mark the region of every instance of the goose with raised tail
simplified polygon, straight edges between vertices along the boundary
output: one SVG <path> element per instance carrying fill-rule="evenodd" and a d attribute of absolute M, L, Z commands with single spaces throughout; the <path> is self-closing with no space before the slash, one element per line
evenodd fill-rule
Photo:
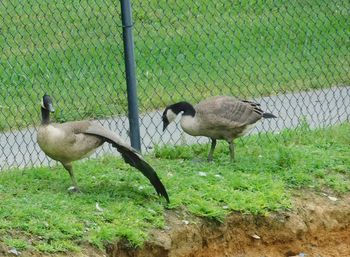
<path fill-rule="evenodd" d="M 118 150 L 126 162 L 140 171 L 148 179 L 155 189 L 157 193 L 165 198 L 169 203 L 169 198 L 166 190 L 153 168 L 146 162 L 138 152 L 126 143 L 115 133 L 105 128 L 96 122 L 87 120 L 61 123 L 51 123 L 50 118 L 50 113 L 54 111 L 51 96 L 44 94 L 41 109 L 42 118 L 41 125 L 38 130 L 37 135 L 37 141 L 40 147 L 47 156 L 62 163 L 63 167 L 68 171 L 71 178 L 72 184 L 71 191 L 79 191 L 76 180 L 74 176 L 72 162 L 89 156 L 99 147 L 106 142 L 109 143 Z"/>
<path fill-rule="evenodd" d="M 213 155 L 217 140 L 223 140 L 228 141 L 231 161 L 234 159 L 234 147 L 233 140 L 244 135 L 255 126 L 257 122 L 263 118 L 276 118 L 276 116 L 270 113 L 264 111 L 260 108 L 260 104 L 245 100 L 241 100 L 231 96 L 217 96 L 206 99 L 194 106 L 187 102 L 180 102 L 167 106 L 164 111 L 162 117 L 164 131 L 167 127 L 179 114 L 182 115 L 180 122 L 182 129 L 188 134 L 194 136 L 203 136 L 211 138 L 211 147 L 208 156 L 208 161 L 213 161 Z"/>

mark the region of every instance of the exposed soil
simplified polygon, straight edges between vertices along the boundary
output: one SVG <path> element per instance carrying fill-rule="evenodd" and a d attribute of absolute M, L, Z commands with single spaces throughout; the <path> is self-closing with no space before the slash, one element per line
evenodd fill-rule
<path fill-rule="evenodd" d="M 218 257 L 275 257 L 284 256 L 327 257 L 350 257 L 350 193 L 338 199 L 330 199 L 327 195 L 308 192 L 295 198 L 292 211 L 270 215 L 265 217 L 239 214 L 234 214 L 227 218 L 224 223 L 206 221 L 188 216 L 185 212 L 171 211 L 167 213 L 168 229 L 152 231 L 152 239 L 143 248 L 133 249 L 126 246 L 125 242 L 121 242 L 107 248 L 108 256 L 117 257 Z M 188 225 L 186 221 L 191 221 Z"/>
<path fill-rule="evenodd" d="M 87 246 L 81 253 L 77 253 L 65 255 L 47 255 L 35 253 L 24 253 L 20 256 L 31 257 L 60 257 L 64 256 L 75 257 L 209 257 L 283 257 L 295 256 L 316 257 L 350 257 L 350 193 L 337 199 L 330 199 L 327 195 L 307 192 L 301 192 L 299 196 L 294 198 L 293 210 L 266 216 L 255 216 L 236 213 L 231 215 L 223 223 L 197 218 L 184 211 L 170 211 L 166 212 L 167 225 L 165 229 L 152 231 L 150 240 L 141 248 L 131 248 L 124 240 L 107 247 L 107 252 L 103 253 Z M 8 254 L 5 250 L 0 248 L 0 256 L 15 256 Z"/>

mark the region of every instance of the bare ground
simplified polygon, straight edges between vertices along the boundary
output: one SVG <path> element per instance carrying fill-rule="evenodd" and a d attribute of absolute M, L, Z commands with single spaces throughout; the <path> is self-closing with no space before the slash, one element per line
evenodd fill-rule
<path fill-rule="evenodd" d="M 36 253 L 22 253 L 22 256 L 29 257 L 137 257 L 274 257 L 304 256 L 309 257 L 350 257 L 350 193 L 336 199 L 330 199 L 327 195 L 307 192 L 299 192 L 299 196 L 294 197 L 293 210 L 262 216 L 247 215 L 236 213 L 229 216 L 223 223 L 197 218 L 182 210 L 171 210 L 166 212 L 167 225 L 165 229 L 152 231 L 150 240 L 141 248 L 133 248 L 123 241 L 108 246 L 106 254 L 86 245 L 81 253 L 75 253 L 64 255 L 48 255 Z M 13 256 L 4 249 L 0 248 L 0 256 Z"/>
<path fill-rule="evenodd" d="M 320 257 L 350 257 L 350 193 L 336 200 L 329 199 L 327 195 L 303 192 L 300 196 L 294 198 L 293 210 L 264 217 L 258 216 L 235 214 L 228 217 L 224 223 L 211 222 L 187 216 L 186 212 L 172 211 L 167 213 L 168 230 L 154 230 L 152 234 L 153 239 L 140 249 L 131 249 L 121 242 L 108 248 L 108 256 L 119 257 L 220 257 L 268 257 L 291 256 Z M 190 224 L 186 224 L 186 220 L 190 220 Z"/>

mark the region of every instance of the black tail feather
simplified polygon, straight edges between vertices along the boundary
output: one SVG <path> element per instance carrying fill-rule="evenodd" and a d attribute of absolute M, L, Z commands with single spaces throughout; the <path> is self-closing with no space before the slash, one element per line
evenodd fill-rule
<path fill-rule="evenodd" d="M 158 195 L 160 195 L 164 197 L 168 203 L 170 202 L 169 197 L 165 188 L 154 169 L 145 161 L 140 158 L 137 154 L 129 150 L 127 151 L 120 149 L 120 146 L 117 146 L 118 151 L 120 152 L 123 158 L 127 163 L 141 171 L 144 176 L 147 177 L 155 189 Z"/>
<path fill-rule="evenodd" d="M 263 113 L 263 118 L 276 118 L 278 117 L 270 113 Z"/>
<path fill-rule="evenodd" d="M 114 133 L 107 130 L 104 130 L 102 126 L 102 128 L 90 129 L 84 133 L 100 137 L 102 139 L 106 142 L 111 143 L 113 147 L 117 148 L 118 152 L 120 152 L 125 162 L 139 170 L 144 176 L 148 178 L 148 179 L 155 189 L 158 195 L 160 195 L 164 197 L 169 204 L 169 198 L 167 192 L 165 188 L 154 169 L 138 154 L 136 150 L 122 142 L 117 142 L 119 141 L 118 137 L 116 140 Z"/>

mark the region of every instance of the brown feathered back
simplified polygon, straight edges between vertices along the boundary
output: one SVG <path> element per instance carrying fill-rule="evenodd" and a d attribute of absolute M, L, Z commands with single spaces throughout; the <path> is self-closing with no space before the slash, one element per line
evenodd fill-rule
<path fill-rule="evenodd" d="M 195 109 L 199 118 L 204 119 L 208 122 L 219 125 L 223 125 L 231 127 L 236 127 L 253 124 L 262 118 L 263 111 L 258 107 L 260 105 L 250 102 L 246 101 L 242 101 L 236 98 L 228 96 L 217 96 L 205 100 L 196 105 Z"/>

